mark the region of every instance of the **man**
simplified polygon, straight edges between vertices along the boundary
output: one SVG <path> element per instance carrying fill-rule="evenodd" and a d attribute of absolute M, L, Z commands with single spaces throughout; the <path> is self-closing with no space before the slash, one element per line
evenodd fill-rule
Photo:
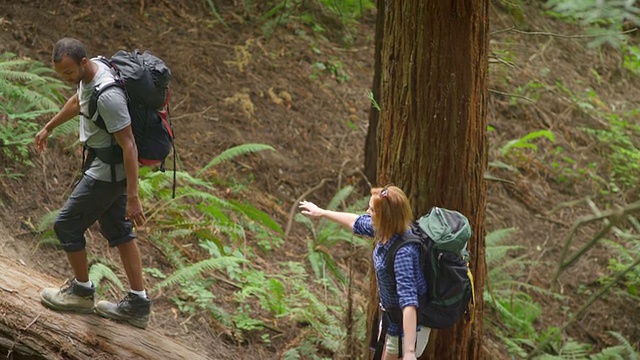
<path fill-rule="evenodd" d="M 149 318 L 151 302 L 144 289 L 140 251 L 136 243 L 132 225 L 140 226 L 146 221 L 138 195 L 138 156 L 128 111 L 126 95 L 120 86 L 111 86 L 100 95 L 97 102 L 97 111 L 92 119 L 85 117 L 89 112 L 89 102 L 96 87 L 113 82 L 114 74 L 110 68 L 100 61 L 87 59 L 84 43 L 72 38 L 63 38 L 56 43 L 53 50 L 54 69 L 67 82 L 77 86 L 77 92 L 69 98 L 59 113 L 52 118 L 35 137 L 35 147 L 38 152 L 46 151 L 48 137 L 56 127 L 80 114 L 80 140 L 90 150 L 82 177 L 54 222 L 54 230 L 65 252 L 76 278 L 63 288 L 45 288 L 40 295 L 43 305 L 54 310 L 87 313 L 94 311 L 94 301 L 95 286 L 90 282 L 84 233 L 95 221 L 99 222 L 102 235 L 107 239 L 111 247 L 117 247 L 131 288 L 127 295 L 117 304 L 102 300 L 95 305 L 95 310 L 99 315 L 121 321 L 125 321 L 139 328 L 146 328 Z M 122 160 L 113 166 L 100 160 L 95 154 L 118 145 L 122 151 Z M 106 130 L 97 126 L 95 122 L 98 115 L 102 117 Z"/>

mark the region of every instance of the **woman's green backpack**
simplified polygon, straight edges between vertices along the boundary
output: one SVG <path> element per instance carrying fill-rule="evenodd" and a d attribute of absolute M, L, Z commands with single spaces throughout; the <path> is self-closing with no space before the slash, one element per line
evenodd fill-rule
<path fill-rule="evenodd" d="M 453 326 L 467 311 L 473 296 L 473 287 L 472 278 L 468 265 L 469 255 L 466 248 L 472 232 L 468 219 L 459 212 L 437 207 L 433 207 L 429 213 L 421 217 L 412 226 L 412 235 L 406 235 L 400 240 L 394 243 L 387 254 L 386 263 L 391 275 L 395 280 L 394 263 L 396 254 L 399 248 L 410 243 L 416 243 L 421 245 L 421 266 L 427 285 L 427 295 L 419 299 L 418 324 L 432 328 L 447 328 Z M 401 323 L 402 315 L 400 309 L 386 309 L 396 314 L 389 313 L 392 320 L 401 320 L 393 322 Z"/>

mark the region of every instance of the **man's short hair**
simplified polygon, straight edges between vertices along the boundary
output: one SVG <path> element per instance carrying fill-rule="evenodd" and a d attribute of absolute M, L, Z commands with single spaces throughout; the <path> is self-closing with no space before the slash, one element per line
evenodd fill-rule
<path fill-rule="evenodd" d="M 67 56 L 73 59 L 76 63 L 80 63 L 82 59 L 87 57 L 85 47 L 83 43 L 75 38 L 66 37 L 59 40 L 55 45 L 53 51 L 53 62 L 56 63 L 62 61 L 63 57 Z"/>

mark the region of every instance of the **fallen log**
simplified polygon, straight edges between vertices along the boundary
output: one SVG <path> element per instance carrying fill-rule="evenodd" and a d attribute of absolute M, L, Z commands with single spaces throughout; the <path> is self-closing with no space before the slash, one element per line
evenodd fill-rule
<path fill-rule="evenodd" d="M 30 359 L 69 359 L 73 360 L 96 359 L 178 359 L 203 360 L 207 358 L 176 342 L 170 338 L 154 332 L 152 328 L 144 330 L 102 318 L 94 314 L 84 315 L 56 312 L 48 309 L 40 304 L 39 293 L 43 287 L 54 287 L 60 285 L 60 281 L 38 272 L 4 255 L 0 255 L 0 357 L 15 360 Z"/>

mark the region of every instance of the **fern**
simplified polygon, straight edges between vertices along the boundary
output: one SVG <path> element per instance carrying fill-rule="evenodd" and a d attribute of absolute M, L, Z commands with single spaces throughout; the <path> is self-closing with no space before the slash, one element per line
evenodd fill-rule
<path fill-rule="evenodd" d="M 327 280 L 329 279 L 329 274 L 333 275 L 340 283 L 345 283 L 346 279 L 341 269 L 336 263 L 334 258 L 330 250 L 334 248 L 341 242 L 348 243 L 358 246 L 369 246 L 371 243 L 358 237 L 354 237 L 352 233 L 337 223 L 322 219 L 318 223 L 317 228 L 310 219 L 300 214 L 296 214 L 294 220 L 303 224 L 311 231 L 312 237 L 307 243 L 308 255 L 308 259 L 317 278 Z M 353 186 L 346 186 L 338 191 L 329 202 L 326 209 L 337 209 L 349 196 L 353 191 Z M 325 284 L 333 286 L 332 281 L 325 281 Z"/>
<path fill-rule="evenodd" d="M 199 177 L 208 170 L 208 169 L 221 163 L 238 157 L 246 154 L 251 153 L 267 150 L 276 151 L 272 146 L 263 144 L 244 144 L 226 150 L 217 156 L 213 159 L 199 171 L 195 175 Z"/>
<path fill-rule="evenodd" d="M 326 208 L 332 210 L 337 210 L 339 205 L 348 198 L 348 196 L 352 193 L 354 189 L 353 186 L 348 185 L 350 186 L 346 186 L 338 191 L 329 202 Z"/>
<path fill-rule="evenodd" d="M 55 128 L 51 136 L 54 137 L 60 137 L 70 135 L 77 135 L 79 127 L 79 117 L 76 117 L 62 124 Z M 69 146 L 76 146 L 80 143 L 78 139 L 72 144 Z"/>
<path fill-rule="evenodd" d="M 544 354 L 534 358 L 537 360 L 569 360 L 578 359 L 601 360 L 636 360 L 640 357 L 631 344 L 622 335 L 616 332 L 608 332 L 612 335 L 621 343 L 621 345 L 605 348 L 600 352 L 596 354 L 590 355 L 591 346 L 587 344 L 582 344 L 574 340 L 570 339 L 562 345 L 562 347 L 557 351 L 557 355 L 553 354 Z"/>
<path fill-rule="evenodd" d="M 633 22 L 636 26 L 640 25 L 640 19 L 638 15 L 640 12 L 640 8 L 635 6 L 633 1 L 614 1 L 592 0 L 548 0 L 545 6 L 563 17 L 577 20 L 588 29 L 589 33 L 595 35 L 599 35 L 589 45 L 593 47 L 597 47 L 607 43 L 617 47 L 626 42 L 626 36 L 620 31 L 624 19 Z"/>
<path fill-rule="evenodd" d="M 35 246 L 33 252 L 37 251 L 40 247 L 41 246 L 49 246 L 55 248 L 61 248 L 61 244 L 60 242 L 53 231 L 52 230 L 50 231 L 44 232 L 38 242 Z"/>
<path fill-rule="evenodd" d="M 47 213 L 40 218 L 36 226 L 36 230 L 38 233 L 42 233 L 49 229 L 53 226 L 55 220 L 59 212 L 59 210 L 55 210 L 48 213 Z"/>
<path fill-rule="evenodd" d="M 46 75 L 53 73 L 53 70 L 46 68 L 42 63 L 27 59 L 18 59 L 16 55 L 11 53 L 4 53 L 0 58 L 0 143 L 3 148 L 3 153 L 11 159 L 27 165 L 33 165 L 29 159 L 29 152 L 28 147 L 39 128 L 39 124 L 35 122 L 36 118 L 58 111 L 58 103 L 63 99 L 59 91 L 66 88 L 61 81 Z"/>
<path fill-rule="evenodd" d="M 226 27 L 229 27 L 219 13 L 212 0 L 206 0 L 207 4 L 208 4 L 211 11 L 214 16 Z"/>
<path fill-rule="evenodd" d="M 156 245 L 162 252 L 164 256 L 169 262 L 173 266 L 180 269 L 184 267 L 185 260 L 181 253 L 179 249 L 170 242 L 166 240 L 179 235 L 175 234 L 180 231 L 165 233 L 158 232 L 153 234 L 149 237 L 150 241 Z"/>
<path fill-rule="evenodd" d="M 177 270 L 166 279 L 156 285 L 152 290 L 157 291 L 169 286 L 184 282 L 191 281 L 199 277 L 205 271 L 217 269 L 223 269 L 232 263 L 246 262 L 246 260 L 240 258 L 224 256 L 226 257 L 215 258 L 211 258 L 189 265 Z"/>
<path fill-rule="evenodd" d="M 608 268 L 615 273 L 619 273 L 635 262 L 635 258 L 640 255 L 640 242 L 634 240 L 628 243 L 632 245 L 628 250 L 626 247 L 612 241 L 604 241 L 608 246 L 613 248 L 618 255 L 609 259 Z M 636 298 L 640 295 L 640 269 L 636 268 L 627 273 L 624 278 L 624 284 L 626 287 L 627 293 Z M 599 282 L 606 285 L 613 281 L 613 276 L 608 275 L 598 278 Z"/>
<path fill-rule="evenodd" d="M 103 279 L 107 279 L 117 286 L 120 290 L 125 291 L 125 287 L 117 276 L 112 269 L 105 265 L 100 263 L 94 263 L 91 267 L 89 271 L 89 278 L 91 282 L 97 286 Z"/>
<path fill-rule="evenodd" d="M 13 109 L 14 113 L 6 113 L 12 117 L 33 108 L 45 110 L 58 110 L 57 101 L 62 100 L 60 90 L 69 88 L 63 82 L 58 79 L 46 75 L 55 73 L 53 70 L 46 67 L 40 62 L 27 59 L 16 59 L 16 55 L 11 53 L 6 53 L 0 57 L 0 90 L 0 96 L 3 100 L 5 109 Z"/>
<path fill-rule="evenodd" d="M 621 353 L 625 355 L 624 360 L 636 360 L 640 359 L 640 356 L 626 338 L 619 333 L 614 331 L 610 331 L 608 332 L 620 342 L 620 346 L 615 348 L 619 348 Z M 604 349 L 602 352 L 604 353 Z"/>
<path fill-rule="evenodd" d="M 284 232 L 278 223 L 273 220 L 269 215 L 257 209 L 249 204 L 245 204 L 233 201 L 229 202 L 236 207 L 234 209 L 238 211 L 248 218 L 252 220 L 256 221 L 262 225 L 280 234 L 284 234 Z"/>
<path fill-rule="evenodd" d="M 268 277 L 261 271 L 255 271 L 252 270 L 244 272 L 244 276 L 241 277 L 245 279 L 242 285 L 242 289 L 236 293 L 236 298 L 239 303 L 245 303 L 247 297 L 254 296 L 258 298 L 261 306 L 263 309 L 272 313 L 276 316 L 283 316 L 289 312 L 289 304 L 285 299 L 286 293 L 286 289 L 283 283 L 275 277 Z"/>

